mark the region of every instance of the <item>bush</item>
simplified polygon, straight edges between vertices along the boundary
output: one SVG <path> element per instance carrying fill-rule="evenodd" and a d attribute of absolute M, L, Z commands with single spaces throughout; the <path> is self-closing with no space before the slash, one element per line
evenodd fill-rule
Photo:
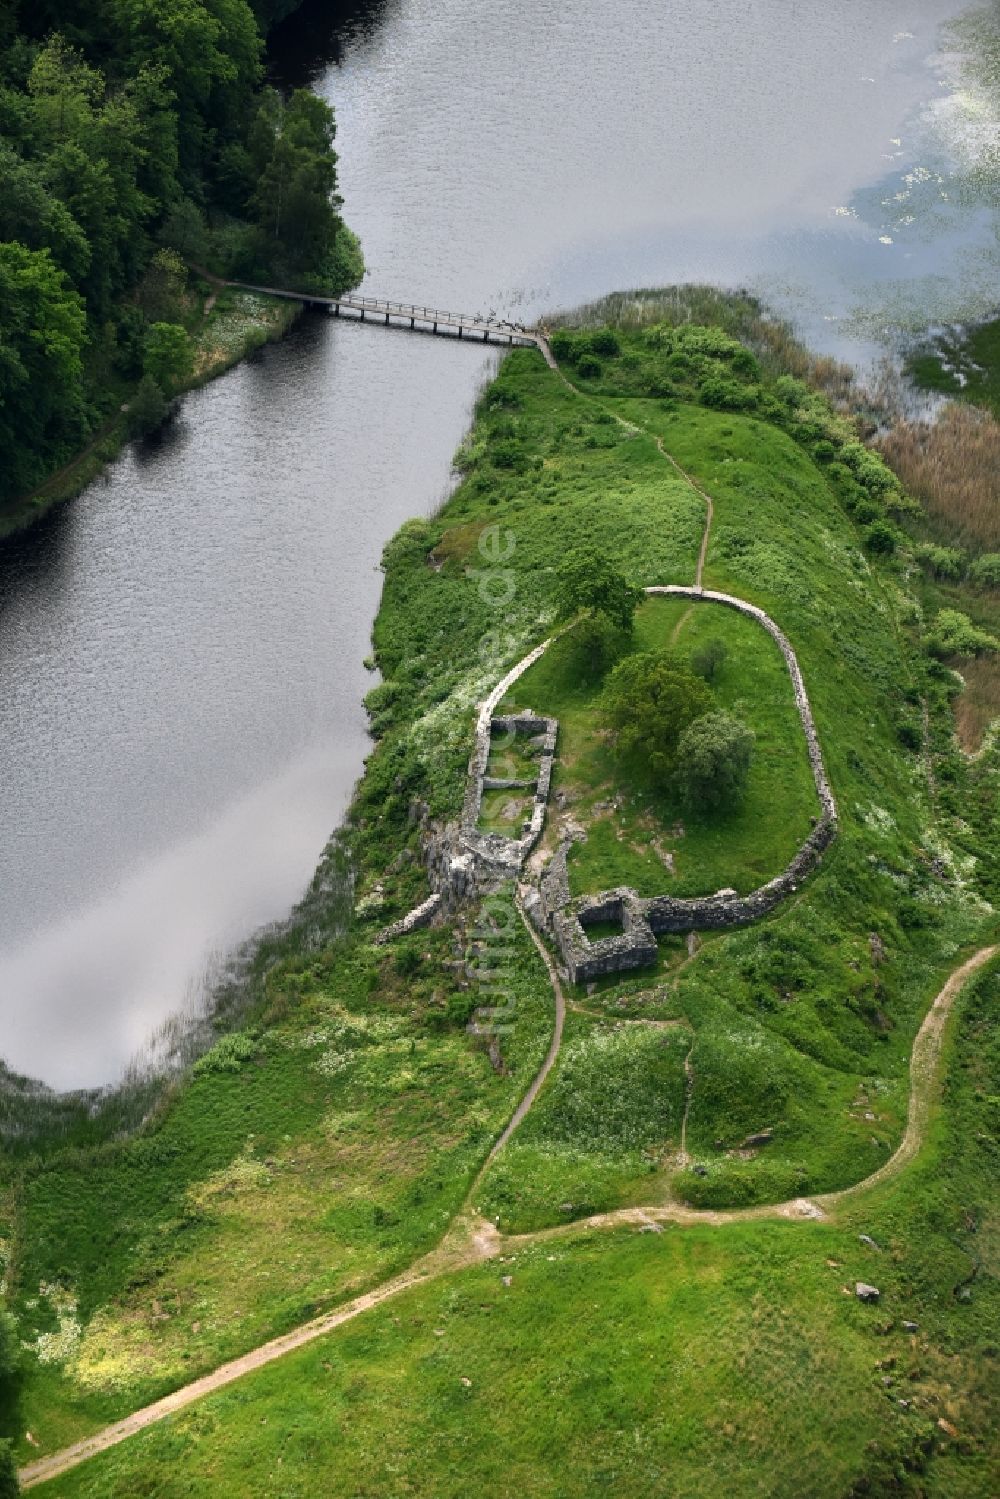
<path fill-rule="evenodd" d="M 877 555 L 891 555 L 896 549 L 897 538 L 895 529 L 888 523 L 884 521 L 876 521 L 867 528 L 864 538 L 867 549 Z"/>
<path fill-rule="evenodd" d="M 256 1056 L 260 1048 L 257 1038 L 248 1032 L 234 1032 L 225 1035 L 206 1053 L 194 1064 L 193 1072 L 196 1077 L 209 1076 L 215 1074 L 230 1074 L 239 1072 L 244 1063 Z"/>
<path fill-rule="evenodd" d="M 717 671 L 726 658 L 727 652 L 725 643 L 715 637 L 706 641 L 692 653 L 691 662 L 694 671 L 706 681 L 712 681 Z"/>
<path fill-rule="evenodd" d="M 572 334 L 564 330 L 558 330 L 551 335 L 549 343 L 552 354 L 558 361 L 573 362 L 575 355 L 575 340 Z"/>
<path fill-rule="evenodd" d="M 4 1310 L 0 1310 L 0 1404 L 6 1394 L 11 1382 L 19 1371 L 21 1360 L 21 1343 L 16 1319 L 12 1314 Z"/>
<path fill-rule="evenodd" d="M 10 1442 L 5 1439 L 0 1441 L 0 1499 L 13 1499 L 21 1493 L 16 1465 L 13 1456 Z"/>
<path fill-rule="evenodd" d="M 522 468 L 524 464 L 524 457 L 516 443 L 509 441 L 500 441 L 490 446 L 489 456 L 495 468 L 512 470 Z"/>
<path fill-rule="evenodd" d="M 899 742 L 907 749 L 913 751 L 918 751 L 922 745 L 922 734 L 919 726 L 909 719 L 902 719 L 898 721 L 896 731 Z"/>
<path fill-rule="evenodd" d="M 927 648 L 931 655 L 939 658 L 951 655 L 978 656 L 1000 650 L 1000 641 L 975 625 L 965 614 L 953 609 L 942 609 L 938 614 L 926 642 Z"/>
<path fill-rule="evenodd" d="M 588 354 L 580 358 L 577 363 L 577 371 L 581 378 L 590 379 L 595 379 L 600 377 L 602 373 L 602 367 L 599 360 Z"/>
<path fill-rule="evenodd" d="M 126 426 L 129 436 L 134 439 L 143 437 L 158 428 L 166 418 L 169 412 L 169 402 L 162 389 L 154 378 L 147 374 L 141 380 L 129 404 L 126 414 Z"/>
<path fill-rule="evenodd" d="M 752 409 L 757 405 L 759 393 L 755 386 L 742 386 L 734 380 L 720 375 L 713 374 L 708 376 L 700 384 L 699 395 L 702 404 L 716 410 L 741 411 Z"/>
<path fill-rule="evenodd" d="M 993 589 L 1000 589 L 1000 553 L 989 553 L 981 556 L 974 561 L 969 570 L 970 579 L 978 586 Z"/>
<path fill-rule="evenodd" d="M 885 519 L 885 512 L 881 506 L 858 490 L 846 495 L 846 507 L 857 523 L 862 526 L 870 525 L 875 522 Z"/>
<path fill-rule="evenodd" d="M 801 381 L 790 375 L 782 375 L 775 381 L 773 389 L 776 396 L 784 405 L 791 409 L 796 409 L 804 406 L 809 402 L 810 394 L 807 386 Z"/>
<path fill-rule="evenodd" d="M 949 581 L 959 581 L 965 572 L 965 556 L 961 550 L 942 546 L 931 543 L 921 543 L 915 549 L 915 558 L 926 573 L 938 579 Z"/>
<path fill-rule="evenodd" d="M 407 945 L 400 948 L 397 952 L 394 959 L 394 967 L 397 974 L 402 977 L 407 978 L 412 977 L 418 972 L 422 965 L 422 955 L 416 946 Z"/>
<path fill-rule="evenodd" d="M 617 358 L 621 352 L 619 340 L 612 330 L 606 328 L 595 331 L 590 337 L 590 349 L 594 354 L 607 358 Z"/>
<path fill-rule="evenodd" d="M 752 759 L 755 736 L 748 726 L 727 712 L 717 711 L 700 717 L 691 722 L 680 736 L 677 751 L 679 787 L 686 803 L 693 808 L 716 809 L 737 801 L 745 790 Z"/>
<path fill-rule="evenodd" d="M 850 470 L 859 484 L 870 494 L 876 497 L 884 497 L 899 491 L 899 482 L 882 459 L 859 442 L 852 442 L 844 445 L 841 451 L 841 459 Z"/>

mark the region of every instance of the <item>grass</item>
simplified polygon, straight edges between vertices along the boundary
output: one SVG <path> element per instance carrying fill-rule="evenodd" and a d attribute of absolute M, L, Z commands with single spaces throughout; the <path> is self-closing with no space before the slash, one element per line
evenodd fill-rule
<path fill-rule="evenodd" d="M 817 412 L 774 395 L 766 371 L 744 383 L 752 410 L 712 410 L 686 375 L 669 398 L 647 394 L 664 352 L 623 331 L 621 352 L 586 396 L 572 393 L 532 350 L 513 352 L 479 403 L 474 431 L 458 457 L 464 480 L 436 516 L 406 524 L 385 550 L 385 589 L 373 641 L 383 680 L 371 703 L 378 736 L 339 848 L 349 852 L 359 911 L 347 938 L 334 937 L 329 860 L 281 942 L 262 947 L 246 1037 L 177 1085 L 136 1136 L 110 1139 L 77 1119 L 73 1139 L 4 1153 L 8 1291 L 26 1343 L 57 1332 L 62 1361 L 28 1360 L 19 1406 L 7 1413 L 7 1429 L 51 1449 L 389 1273 L 438 1239 L 549 1041 L 552 993 L 520 925 L 476 934 L 476 911 L 382 950 L 371 936 L 427 895 L 420 828 L 453 821 L 462 804 L 475 705 L 515 661 L 552 631 L 556 564 L 581 535 L 598 542 L 637 584 L 692 580 L 702 534 L 705 502 L 664 462 L 656 436 L 713 496 L 716 515 L 704 582 L 759 603 L 788 634 L 802 664 L 841 815 L 840 833 L 815 876 L 765 923 L 710 938 L 688 959 L 681 939 L 663 945 L 657 971 L 604 981 L 590 1002 L 610 1016 L 685 1021 L 669 1030 L 571 1020 L 564 1055 L 518 1137 L 479 1188 L 506 1221 L 564 1224 L 588 1203 L 610 1206 L 669 1191 L 706 1206 L 756 1202 L 848 1184 L 882 1163 L 903 1128 L 911 1039 L 943 976 L 995 920 L 982 897 L 1000 888 L 996 779 L 991 760 L 969 768 L 952 746 L 947 681 L 921 654 L 918 605 L 903 565 L 871 561 L 851 509 L 859 486 L 829 458 Z M 704 1469 L 731 1487 L 724 1427 L 703 1424 L 723 1399 L 750 1412 L 765 1493 L 801 1477 L 801 1451 L 829 1453 L 831 1484 L 864 1471 L 886 1398 L 859 1375 L 871 1351 L 862 1312 L 836 1290 L 830 1307 L 824 1266 L 777 1252 L 795 1226 L 746 1226 L 728 1248 L 710 1235 L 600 1241 L 592 1273 L 598 1316 L 581 1318 L 581 1280 L 559 1294 L 544 1254 L 513 1340 L 483 1344 L 481 1306 L 495 1306 L 493 1270 L 469 1272 L 468 1325 L 459 1349 L 473 1385 L 425 1383 L 448 1339 L 411 1345 L 439 1325 L 441 1285 L 414 1293 L 412 1314 L 390 1307 L 339 1340 L 335 1380 L 307 1354 L 143 1439 L 141 1478 L 119 1453 L 89 1468 L 101 1494 L 268 1490 L 278 1493 L 449 1492 L 450 1472 L 558 1494 L 553 1454 L 573 1454 L 568 1493 L 603 1484 L 689 1484 Z M 802 735 L 766 636 L 735 634 L 718 690 L 746 699 L 789 802 L 759 830 L 764 868 L 795 835 Z M 516 1004 L 514 1029 L 489 1046 L 463 1029 L 481 994 L 455 963 L 479 943 L 486 977 L 500 952 Z M 645 1325 L 667 1406 L 634 1405 L 602 1353 L 618 1318 L 629 1346 Z M 754 1287 L 771 1287 L 799 1341 L 774 1338 L 739 1371 Z M 606 817 L 590 852 L 643 878 L 643 864 Z M 527 1367 L 526 1395 L 488 1403 L 504 1442 L 491 1446 L 470 1390 L 509 1390 Z M 687 1142 L 700 1171 L 675 1169 L 686 1050 L 693 1070 Z M 848 1361 L 835 1398 L 805 1399 L 802 1372 L 833 1382 L 830 1346 Z M 904 748 L 899 725 L 918 722 L 927 700 L 932 785 L 923 753 Z M 494 591 L 483 587 L 492 527 L 507 546 Z M 639 628 L 671 633 L 677 618 L 659 604 L 643 611 Z M 677 648 L 689 649 L 713 612 L 702 605 L 681 629 Z M 718 857 L 718 884 L 734 883 L 732 864 L 704 838 L 704 861 Z M 558 1398 L 592 1369 L 607 1371 L 574 1402 Z M 267 1428 L 246 1390 L 278 1400 Z M 746 1155 L 744 1137 L 767 1127 L 773 1143 Z M 86 1493 L 88 1468 L 52 1491 Z M 838 1259 L 854 1246 L 820 1225 Z M 695 1390 L 684 1370 L 720 1369 Z M 281 1450 L 296 1419 L 302 1445 Z M 768 1368 L 767 1399 L 749 1395 Z M 323 1444 L 337 1430 L 338 1462 Z"/>
<path fill-rule="evenodd" d="M 395 1272 L 437 1241 L 460 1204 L 476 1169 L 540 1061 L 551 1025 L 551 995 L 536 954 L 518 924 L 506 971 L 518 1001 L 516 1031 L 502 1044 L 503 1071 L 441 1010 L 448 933 L 429 934 L 413 950 L 422 954 L 404 983 L 392 958 L 349 945 L 316 966 L 288 1014 L 259 1029 L 235 1062 L 226 1037 L 166 1106 L 156 1130 L 87 1150 L 60 1150 L 18 1172 L 12 1195 L 14 1253 L 6 1267 L 9 1296 L 28 1344 L 56 1328 L 56 1309 L 38 1287 L 58 1283 L 72 1303 L 63 1357 L 49 1363 L 33 1361 L 10 1429 L 30 1432 L 47 1451 Z"/>
<path fill-rule="evenodd" d="M 747 794 L 737 806 L 715 814 L 688 811 L 676 796 L 651 785 L 639 755 L 621 762 L 609 741 L 601 705 L 602 682 L 580 679 L 572 632 L 559 640 L 514 686 L 505 706 L 514 709 L 529 707 L 560 719 L 560 735 L 554 784 L 573 822 L 586 827 L 587 839 L 573 844 L 569 862 L 572 894 L 594 893 L 619 884 L 632 885 L 642 896 L 706 894 L 729 885 L 744 894 L 781 872 L 806 837 L 819 807 L 789 678 L 777 645 L 756 623 L 722 606 L 702 605 L 694 609 L 685 601 L 652 598 L 638 610 L 631 648 L 637 651 L 669 651 L 688 663 L 699 645 L 712 638 L 724 643 L 728 654 L 711 685 L 718 705 L 749 723 L 757 738 Z"/>
<path fill-rule="evenodd" d="M 1000 1479 L 995 1437 L 1000 1412 L 995 1367 L 1000 1330 L 1000 1260 L 997 1255 L 995 1110 L 1000 982 L 995 969 L 969 988 L 947 1059 L 945 1105 L 934 1115 L 929 1146 L 901 1178 L 819 1222 L 747 1222 L 646 1232 L 578 1231 L 550 1240 L 513 1242 L 500 1261 L 454 1274 L 420 1288 L 46 1486 L 55 1499 L 123 1499 L 141 1495 L 298 1496 L 460 1496 L 475 1490 L 563 1499 L 600 1492 L 682 1499 L 753 1493 L 788 1499 L 900 1494 L 936 1499 L 982 1499 Z M 857 1279 L 879 1286 L 880 1305 L 863 1306 L 852 1293 Z"/>
<path fill-rule="evenodd" d="M 507 789 L 489 789 L 484 791 L 482 798 L 479 825 L 485 831 L 498 832 L 513 838 L 520 837 L 525 819 L 530 816 L 533 800 L 531 793 Z"/>
<path fill-rule="evenodd" d="M 651 1202 L 664 1194 L 664 1172 L 675 1164 L 685 1100 L 684 1062 L 694 1038 L 686 1027 L 625 1021 L 606 1023 L 571 1013 L 556 1073 L 514 1140 L 491 1167 L 474 1205 L 505 1232 L 523 1232 L 634 1202 Z"/>

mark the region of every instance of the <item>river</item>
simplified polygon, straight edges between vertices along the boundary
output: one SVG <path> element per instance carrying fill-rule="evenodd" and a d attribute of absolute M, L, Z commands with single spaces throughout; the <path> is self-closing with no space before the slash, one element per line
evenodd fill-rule
<path fill-rule="evenodd" d="M 82 496 L 0 550 L 0 736 L 5 770 L 0 815 L 0 1054 L 9 1065 L 63 1089 L 112 1083 L 165 1017 L 201 1002 L 206 974 L 254 929 L 289 912 L 344 810 L 367 748 L 362 701 L 381 547 L 406 516 L 430 512 L 449 490 L 451 457 L 496 356 L 466 345 L 309 316 L 287 338 L 190 397 L 162 439 L 130 450 Z M 279 83 L 313 85 L 336 106 L 345 213 L 365 244 L 369 292 L 463 310 L 532 316 L 622 287 L 699 279 L 760 288 L 819 346 L 863 363 L 889 321 L 960 315 L 985 303 L 995 282 L 995 234 L 987 213 L 950 190 L 967 151 L 969 107 L 938 30 L 961 6 L 943 0 L 665 0 L 657 6 L 584 0 L 403 0 L 336 6 L 314 0 L 276 34 L 272 69 Z"/>

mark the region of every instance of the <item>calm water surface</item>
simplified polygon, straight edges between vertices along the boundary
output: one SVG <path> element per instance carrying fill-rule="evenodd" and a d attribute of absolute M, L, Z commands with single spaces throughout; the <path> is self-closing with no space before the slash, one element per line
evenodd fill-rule
<path fill-rule="evenodd" d="M 310 318 L 278 345 L 191 397 L 160 444 L 132 451 L 79 500 L 0 553 L 0 1052 L 9 1064 L 63 1088 L 112 1081 L 162 1018 L 198 1000 L 212 960 L 293 905 L 344 809 L 367 746 L 361 704 L 382 544 L 406 516 L 431 511 L 449 489 L 449 463 L 492 358 L 473 347 Z M 539 312 L 622 287 L 695 279 L 754 285 L 791 313 L 814 343 L 863 359 L 888 320 L 973 307 L 995 286 L 995 231 L 983 212 L 957 202 L 951 175 L 970 151 L 968 102 L 941 47 L 939 27 L 961 7 L 943 0 L 662 0 L 658 6 L 585 0 L 412 0 L 334 7 L 316 1 L 277 37 L 275 75 L 283 83 L 311 83 L 337 106 L 345 212 L 365 243 L 371 291 L 469 311 Z"/>

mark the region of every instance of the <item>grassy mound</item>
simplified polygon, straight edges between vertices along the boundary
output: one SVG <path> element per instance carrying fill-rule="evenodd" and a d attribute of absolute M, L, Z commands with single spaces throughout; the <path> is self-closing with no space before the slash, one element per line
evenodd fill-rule
<path fill-rule="evenodd" d="M 687 664 L 705 640 L 720 640 L 728 652 L 711 685 L 718 704 L 750 724 L 757 738 L 747 796 L 720 815 L 688 811 L 672 794 L 651 788 L 639 754 L 621 764 L 609 744 L 601 703 L 602 681 L 580 679 L 573 632 L 563 637 L 513 686 L 503 710 L 529 707 L 560 719 L 560 737 L 553 786 L 588 835 L 570 851 L 571 892 L 577 896 L 628 883 L 645 896 L 706 894 L 728 885 L 744 894 L 781 872 L 807 836 L 819 806 L 787 669 L 773 640 L 754 622 L 722 606 L 693 606 L 682 600 L 651 598 L 638 610 L 630 651 L 669 651 Z"/>
<path fill-rule="evenodd" d="M 950 749 L 950 708 L 940 669 L 926 658 L 908 571 L 891 553 L 899 486 L 815 396 L 737 354 L 730 339 L 621 332 L 567 359 L 575 392 L 532 351 L 514 352 L 478 404 L 476 425 L 458 460 L 464 480 L 435 518 L 408 523 L 385 549 L 385 590 L 373 640 L 383 679 L 368 701 L 377 740 L 342 840 L 353 862 L 356 915 L 346 937 L 332 931 L 327 864 L 290 930 L 261 950 L 249 1027 L 180 1082 L 133 1138 L 100 1139 L 96 1123 L 77 1118 L 64 1137 L 4 1152 L 3 1171 L 6 1292 L 32 1354 L 6 1429 L 49 1450 L 389 1274 L 439 1238 L 547 1047 L 553 1008 L 546 972 L 504 898 L 484 926 L 477 911 L 383 949 L 372 936 L 427 895 L 421 828 L 455 818 L 462 802 L 476 703 L 552 627 L 557 563 L 581 536 L 599 544 L 635 584 L 692 581 L 704 526 L 705 502 L 663 456 L 657 438 L 712 496 L 716 511 L 704 582 L 760 604 L 791 638 L 806 679 L 841 816 L 841 832 L 816 875 L 764 924 L 712 937 L 689 956 L 681 939 L 663 943 L 658 972 L 599 985 L 518 1140 L 481 1183 L 480 1200 L 509 1224 L 562 1224 L 585 1209 L 679 1194 L 701 1205 L 757 1202 L 854 1182 L 883 1162 L 903 1128 L 912 1037 L 943 975 L 993 919 L 983 900 L 999 867 L 980 857 L 997 798 Z M 121 1453 L 89 1470 L 121 1492 L 245 1491 L 248 1476 L 285 1456 L 287 1492 L 393 1492 L 383 1459 L 409 1473 L 409 1442 L 427 1458 L 425 1418 L 450 1431 L 437 1394 L 412 1377 L 411 1325 L 394 1333 L 392 1311 L 344 1336 L 343 1430 L 364 1390 L 406 1412 L 399 1449 L 380 1439 L 372 1403 L 356 1426 L 366 1449 L 313 1490 L 276 1445 L 238 1389 L 220 1401 L 233 1449 L 214 1431 L 212 1478 L 201 1476 L 197 1414 L 148 1437 L 140 1482 Z M 734 676 L 718 687 L 745 701 L 768 753 L 759 828 L 687 827 L 674 852 L 679 882 L 754 883 L 782 860 L 810 814 L 801 733 L 768 641 L 727 616 Z M 491 1362 L 477 1319 L 492 1271 L 469 1272 L 474 1391 L 525 1348 L 540 1389 L 559 1368 L 557 1342 L 580 1338 L 579 1289 L 546 1299 L 544 1255 L 529 1310 Z M 737 1265 L 766 1262 L 784 1230 L 749 1229 L 745 1260 L 723 1246 L 700 1291 L 680 1283 L 667 1310 L 732 1388 L 736 1368 L 705 1323 L 715 1305 L 737 1348 L 747 1299 L 719 1291 Z M 599 1261 L 594 1299 L 634 1321 L 654 1279 L 688 1274 L 689 1254 L 669 1236 Z M 855 1391 L 851 1420 L 831 1416 L 820 1446 L 843 1453 L 838 1475 L 857 1471 L 884 1397 L 858 1385 L 871 1348 L 850 1325 L 844 1394 Z M 330 1393 L 310 1355 L 267 1376 L 257 1389 L 286 1388 L 301 1414 L 304 1454 L 319 1452 L 315 1421 L 330 1420 Z M 803 1286 L 797 1326 L 815 1319 L 817 1373 L 829 1311 L 824 1267 L 793 1260 L 775 1279 L 780 1302 Z M 616 834 L 578 850 L 573 879 L 601 878 L 620 855 L 637 881 L 654 872 Z M 677 1461 L 684 1429 L 701 1464 L 732 1418 L 706 1436 L 693 1413 L 662 1450 L 645 1434 L 653 1466 Z M 532 695 L 549 670 L 571 754 L 587 705 L 571 703 L 556 653 L 541 662 Z M 817 1410 L 780 1376 L 772 1435 Z M 506 1007 L 504 1029 L 487 1039 L 464 1029 L 480 1004 Z M 686 1052 L 690 1070 L 686 1142 L 699 1170 L 677 1169 Z M 670 604 L 645 608 L 639 631 L 673 632 Z M 557 1421 L 538 1430 L 547 1451 L 564 1451 L 574 1431 Z M 600 770 L 580 751 L 581 796 L 600 797 Z M 424 1492 L 449 1492 L 436 1461 L 452 1451 L 445 1440 L 434 1450 Z M 436 1288 L 415 1297 L 413 1318 L 437 1325 Z M 677 637 L 683 651 L 710 627 L 697 609 Z M 610 1432 L 644 1424 L 612 1420 L 590 1384 L 579 1407 L 604 1411 Z M 607 1472 L 586 1443 L 574 1449 L 580 1474 Z M 442 1385 L 470 1431 L 467 1386 Z M 667 1367 L 683 1344 L 655 1343 L 650 1369 Z M 594 1368 L 611 1318 L 584 1346 Z M 634 1018 L 685 1021 L 671 1032 L 631 1024 Z M 53 1491 L 87 1493 L 88 1469 Z M 640 807 L 618 769 L 615 794 Z M 745 1137 L 767 1129 L 770 1144 L 746 1148 Z M 678 1375 L 677 1408 L 694 1411 Z M 459 960 L 479 951 L 479 978 Z M 543 1463 L 529 1443 L 525 1472 Z"/>

